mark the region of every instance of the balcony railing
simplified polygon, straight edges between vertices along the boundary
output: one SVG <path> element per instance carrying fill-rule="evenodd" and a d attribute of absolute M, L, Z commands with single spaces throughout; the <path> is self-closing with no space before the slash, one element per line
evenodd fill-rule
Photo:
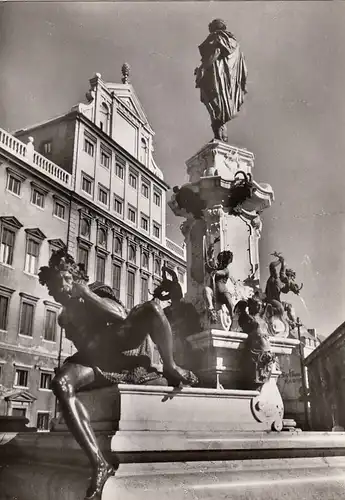
<path fill-rule="evenodd" d="M 42 155 L 35 151 L 32 140 L 27 144 L 25 144 L 7 132 L 0 128 L 0 149 L 2 148 L 23 160 L 33 168 L 40 171 L 55 181 L 68 187 L 71 187 L 71 175 L 63 169 Z"/>
<path fill-rule="evenodd" d="M 185 249 L 177 244 L 171 240 L 167 238 L 166 239 L 166 247 L 170 250 L 184 259 L 186 258 L 185 251 Z"/>

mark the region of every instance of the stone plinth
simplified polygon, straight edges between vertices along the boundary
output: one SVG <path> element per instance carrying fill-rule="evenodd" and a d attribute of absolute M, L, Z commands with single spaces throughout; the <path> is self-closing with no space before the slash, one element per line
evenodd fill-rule
<path fill-rule="evenodd" d="M 271 430 L 276 415 L 264 415 L 258 416 L 256 410 L 252 408 L 261 393 L 254 390 L 225 390 L 206 388 L 192 388 L 174 389 L 169 387 L 121 385 L 113 387 L 81 393 L 79 397 L 89 412 L 93 427 L 98 431 L 109 430 L 127 432 L 154 432 L 155 436 L 189 432 L 196 432 L 201 433 L 216 431 L 222 432 Z M 54 427 L 55 431 L 67 431 L 63 422 L 59 422 Z"/>
<path fill-rule="evenodd" d="M 244 369 L 243 362 L 244 358 L 243 353 L 247 336 L 245 333 L 228 331 L 216 329 L 210 329 L 188 337 L 187 340 L 194 352 L 193 357 L 193 367 L 197 372 L 202 384 L 208 387 L 216 387 L 220 385 L 226 388 L 236 388 L 243 387 L 243 379 Z M 293 349 L 300 345 L 297 339 L 288 338 L 270 337 L 270 341 L 273 351 L 277 356 L 283 355 L 287 356 L 291 354 Z M 281 372 L 277 369 L 274 374 L 276 380 Z"/>

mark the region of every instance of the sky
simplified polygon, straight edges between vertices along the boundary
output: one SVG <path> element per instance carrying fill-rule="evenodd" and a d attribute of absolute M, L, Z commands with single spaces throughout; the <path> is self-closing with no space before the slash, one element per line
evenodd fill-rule
<path fill-rule="evenodd" d="M 223 18 L 240 43 L 248 66 L 248 94 L 239 114 L 228 126 L 230 144 L 248 149 L 255 154 L 254 179 L 271 184 L 275 193 L 275 203 L 263 213 L 263 230 L 260 246 L 262 287 L 267 279 L 271 252 L 280 251 L 297 274 L 297 280 L 303 282 L 302 299 L 290 298 L 307 328 L 315 328 L 320 335 L 327 336 L 344 320 L 345 290 L 344 284 L 345 268 L 345 181 L 344 174 L 345 140 L 345 111 L 343 94 L 345 87 L 345 3 L 324 1 L 240 2 L 118 2 L 114 3 L 38 2 L 7 2 L 0 5 L 0 128 L 11 131 L 60 115 L 84 99 L 91 77 L 98 71 L 105 81 L 120 81 L 122 63 L 126 61 L 131 65 L 131 80 L 155 133 L 155 158 L 170 186 L 188 181 L 184 162 L 212 138 L 208 115 L 194 86 L 194 69 L 199 63 L 198 45 L 206 38 L 208 22 L 217 17 Z M 181 243 L 183 239 L 178 227 L 181 222 L 168 210 L 167 235 Z"/>

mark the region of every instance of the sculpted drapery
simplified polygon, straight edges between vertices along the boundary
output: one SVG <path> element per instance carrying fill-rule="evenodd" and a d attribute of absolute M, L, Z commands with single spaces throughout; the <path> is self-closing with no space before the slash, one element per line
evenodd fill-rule
<path fill-rule="evenodd" d="M 244 58 L 237 41 L 233 35 L 226 30 L 226 26 L 224 22 L 220 20 L 214 20 L 209 26 L 210 34 L 206 39 L 199 47 L 201 58 L 201 66 L 195 70 L 196 78 L 196 87 L 200 89 L 200 99 L 205 105 L 211 117 L 212 128 L 216 139 L 227 141 L 227 137 L 225 124 L 233 118 L 238 112 L 244 100 L 244 96 L 246 92 L 247 70 Z"/>

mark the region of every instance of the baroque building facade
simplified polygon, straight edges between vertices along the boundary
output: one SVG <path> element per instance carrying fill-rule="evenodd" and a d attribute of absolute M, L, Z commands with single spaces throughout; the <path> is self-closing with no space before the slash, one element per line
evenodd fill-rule
<path fill-rule="evenodd" d="M 1 241 L 0 264 L 0 382 L 1 386 L 0 414 L 27 416 L 31 425 L 47 431 L 55 410 L 55 401 L 49 387 L 56 366 L 73 351 L 73 346 L 65 339 L 57 323 L 59 307 L 38 282 L 38 268 L 47 263 L 52 250 L 66 245 L 77 261 L 83 263 L 91 282 L 100 281 L 112 287 L 118 297 L 128 308 L 150 299 L 152 291 L 160 281 L 162 264 L 175 270 L 184 289 L 185 286 L 185 250 L 166 237 L 166 193 L 169 188 L 153 158 L 153 132 L 132 86 L 128 81 L 128 69 L 124 64 L 122 84 L 106 84 L 98 73 L 90 81 L 91 88 L 87 95 L 88 103 L 75 105 L 70 112 L 59 117 L 17 132 L 12 135 L 0 129 L 0 187 L 2 194 L 0 204 Z"/>

